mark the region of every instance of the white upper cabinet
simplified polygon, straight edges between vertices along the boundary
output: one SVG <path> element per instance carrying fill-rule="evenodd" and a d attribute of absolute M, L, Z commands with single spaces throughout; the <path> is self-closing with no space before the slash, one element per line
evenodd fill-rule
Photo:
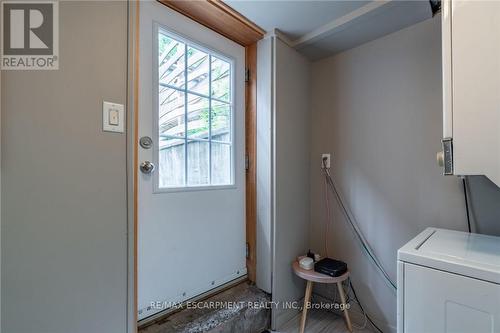
<path fill-rule="evenodd" d="M 445 173 L 459 175 L 485 175 L 500 187 L 500 1 L 478 1 L 474 0 L 458 1 L 443 1 L 442 20 L 443 73 L 444 151 Z"/>

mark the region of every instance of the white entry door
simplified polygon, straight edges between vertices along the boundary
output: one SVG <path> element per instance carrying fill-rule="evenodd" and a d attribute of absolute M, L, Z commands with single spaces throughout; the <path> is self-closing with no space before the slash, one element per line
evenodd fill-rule
<path fill-rule="evenodd" d="M 140 1 L 139 101 L 138 135 L 141 139 L 138 149 L 140 167 L 138 178 L 138 303 L 139 319 L 143 319 L 246 274 L 245 253 L 244 112 L 244 69 L 245 53 L 243 47 L 155 1 Z"/>

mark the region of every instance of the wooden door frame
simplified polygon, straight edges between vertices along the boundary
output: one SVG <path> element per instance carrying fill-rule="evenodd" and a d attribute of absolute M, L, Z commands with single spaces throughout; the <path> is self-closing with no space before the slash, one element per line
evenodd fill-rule
<path fill-rule="evenodd" d="M 246 167 L 246 231 L 247 253 L 246 263 L 248 281 L 256 282 L 256 133 L 257 79 L 257 42 L 264 37 L 265 31 L 227 5 L 218 0 L 187 1 L 183 0 L 157 0 L 162 4 L 182 14 L 231 40 L 245 47 L 246 82 L 245 87 L 245 152 L 247 160 Z M 139 42 L 140 34 L 139 23 L 140 11 L 139 0 L 129 2 L 129 26 L 128 97 L 128 125 L 127 154 L 128 200 L 129 204 L 128 213 L 129 218 L 128 249 L 128 287 L 129 293 L 127 311 L 128 315 L 127 320 L 128 332 L 132 333 L 137 331 L 137 269 L 138 193 L 137 189 L 138 181 L 138 143 L 139 77 Z"/>

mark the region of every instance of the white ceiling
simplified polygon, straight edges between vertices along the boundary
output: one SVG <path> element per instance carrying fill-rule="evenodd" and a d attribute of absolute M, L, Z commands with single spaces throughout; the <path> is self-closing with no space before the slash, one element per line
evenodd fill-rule
<path fill-rule="evenodd" d="M 275 27 L 284 33 L 291 39 L 295 39 L 364 5 L 370 1 L 285 1 L 277 0 L 273 1 L 251 0 L 230 0 L 224 2 L 267 31 L 272 31 Z"/>
<path fill-rule="evenodd" d="M 279 30 L 290 45 L 312 60 L 317 60 L 351 48 L 422 21 L 432 16 L 431 8 L 428 0 L 404 1 L 394 0 L 360 1 L 356 0 L 346 1 L 327 0 L 323 1 L 303 0 L 287 1 L 277 0 L 273 1 L 265 0 L 225 0 L 227 4 L 268 32 Z"/>

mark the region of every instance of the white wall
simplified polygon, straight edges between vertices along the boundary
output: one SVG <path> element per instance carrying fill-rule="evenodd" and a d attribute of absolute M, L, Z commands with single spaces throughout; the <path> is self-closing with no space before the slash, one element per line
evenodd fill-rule
<path fill-rule="evenodd" d="M 60 6 L 60 69 L 55 71 L 2 71 L 1 157 L 2 197 L 1 271 L 2 333 L 122 333 L 126 331 L 127 309 L 127 241 L 126 172 L 126 134 L 102 133 L 102 100 L 125 104 L 127 88 L 127 3 L 123 1 L 97 2 L 72 2 L 61 1 Z"/>
<path fill-rule="evenodd" d="M 464 203 L 460 179 L 456 177 L 443 177 L 434 157 L 441 148 L 442 120 L 440 16 L 318 62 L 312 64 L 312 138 L 311 163 L 311 244 L 318 251 L 323 252 L 325 221 L 324 182 L 319 168 L 322 151 L 333 153 L 332 172 L 347 202 L 371 246 L 394 281 L 396 280 L 396 250 L 422 230 L 429 226 L 466 230 Z M 330 256 L 346 261 L 352 273 L 352 279 L 361 300 L 382 328 L 395 330 L 396 318 L 396 294 L 388 287 L 374 267 L 361 251 L 337 204 L 333 203 L 333 224 L 328 235 Z M 333 290 L 324 288 L 318 291 L 324 293 Z"/>

